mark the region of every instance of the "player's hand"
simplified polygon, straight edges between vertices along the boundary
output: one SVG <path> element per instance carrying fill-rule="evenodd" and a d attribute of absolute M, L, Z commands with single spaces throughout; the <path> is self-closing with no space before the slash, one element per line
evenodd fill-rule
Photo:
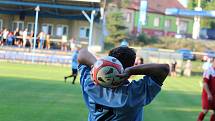
<path fill-rule="evenodd" d="M 211 94 L 208 94 L 208 101 L 210 101 L 211 102 L 213 98 Z"/>
<path fill-rule="evenodd" d="M 129 69 L 125 69 L 123 73 L 121 74 L 117 74 L 116 76 L 121 78 L 123 80 L 128 80 L 131 75 L 129 73 Z"/>

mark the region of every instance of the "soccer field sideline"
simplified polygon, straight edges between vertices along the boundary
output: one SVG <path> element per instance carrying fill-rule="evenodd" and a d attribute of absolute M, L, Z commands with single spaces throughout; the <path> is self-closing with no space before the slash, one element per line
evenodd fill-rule
<path fill-rule="evenodd" d="M 61 67 L 57 66 L 33 65 L 28 65 L 8 63 L 0 63 L 0 98 L 1 96 L 0 104 L 0 108 L 1 112 L 0 119 L 3 121 L 45 121 L 49 120 L 56 121 L 66 121 L 70 120 L 75 121 L 85 121 L 87 118 L 87 110 L 84 104 L 82 96 L 80 87 L 78 84 L 72 85 L 69 83 L 65 84 L 63 80 L 63 76 L 70 73 L 70 68 Z M 161 92 L 151 104 L 145 107 L 145 112 L 144 116 L 146 121 L 195 121 L 198 114 L 201 109 L 201 88 L 199 83 L 201 82 L 201 76 L 189 77 L 191 78 L 183 77 L 168 77 L 164 84 Z M 206 121 L 208 118 L 206 116 Z"/>

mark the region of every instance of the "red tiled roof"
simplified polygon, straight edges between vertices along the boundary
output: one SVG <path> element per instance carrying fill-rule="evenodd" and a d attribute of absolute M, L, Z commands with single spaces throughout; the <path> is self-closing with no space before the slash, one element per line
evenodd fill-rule
<path fill-rule="evenodd" d="M 179 0 L 148 0 L 148 10 L 146 11 L 152 12 L 165 13 L 165 9 L 168 8 L 173 8 L 184 9 L 186 8 L 182 6 L 178 1 Z"/>
<path fill-rule="evenodd" d="M 177 0 L 147 0 L 148 2 L 147 11 L 150 12 L 161 13 L 165 13 L 165 9 L 168 8 L 174 8 L 185 9 L 185 7 L 183 7 L 183 5 Z M 139 10 L 140 2 L 140 0 L 132 0 L 132 2 L 128 8 L 131 9 Z"/>
<path fill-rule="evenodd" d="M 140 2 L 140 0 L 132 0 L 131 4 L 127 7 L 130 9 L 139 10 Z"/>

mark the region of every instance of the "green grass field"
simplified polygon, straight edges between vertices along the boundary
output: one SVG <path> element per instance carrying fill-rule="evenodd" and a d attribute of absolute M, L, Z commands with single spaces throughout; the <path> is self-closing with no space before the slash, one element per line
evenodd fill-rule
<path fill-rule="evenodd" d="M 83 100 L 81 91 L 80 86 L 77 81 L 76 85 L 72 85 L 71 83 L 64 83 L 63 78 L 66 75 L 70 74 L 70 67 L 61 67 L 42 65 L 29 65 L 0 62 L 0 121 L 87 121 L 87 113 L 88 113 Z M 191 78 L 183 77 L 168 77 L 165 83 L 161 92 L 151 104 L 145 107 L 144 116 L 144 121 L 195 121 L 199 112 L 201 109 L 201 89 L 200 84 L 201 80 L 201 76 L 189 77 Z M 209 116 L 207 116 L 205 120 L 209 120 Z"/>

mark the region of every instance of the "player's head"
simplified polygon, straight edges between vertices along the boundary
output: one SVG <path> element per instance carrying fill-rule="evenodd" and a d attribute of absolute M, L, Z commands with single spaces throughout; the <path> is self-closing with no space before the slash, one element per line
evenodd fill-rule
<path fill-rule="evenodd" d="M 136 54 L 134 50 L 135 49 L 130 48 L 126 46 L 121 46 L 116 48 L 115 48 L 111 50 L 110 49 L 109 56 L 111 56 L 117 58 L 121 63 L 122 64 L 124 69 L 128 67 L 129 67 L 133 66 L 136 58 Z"/>

